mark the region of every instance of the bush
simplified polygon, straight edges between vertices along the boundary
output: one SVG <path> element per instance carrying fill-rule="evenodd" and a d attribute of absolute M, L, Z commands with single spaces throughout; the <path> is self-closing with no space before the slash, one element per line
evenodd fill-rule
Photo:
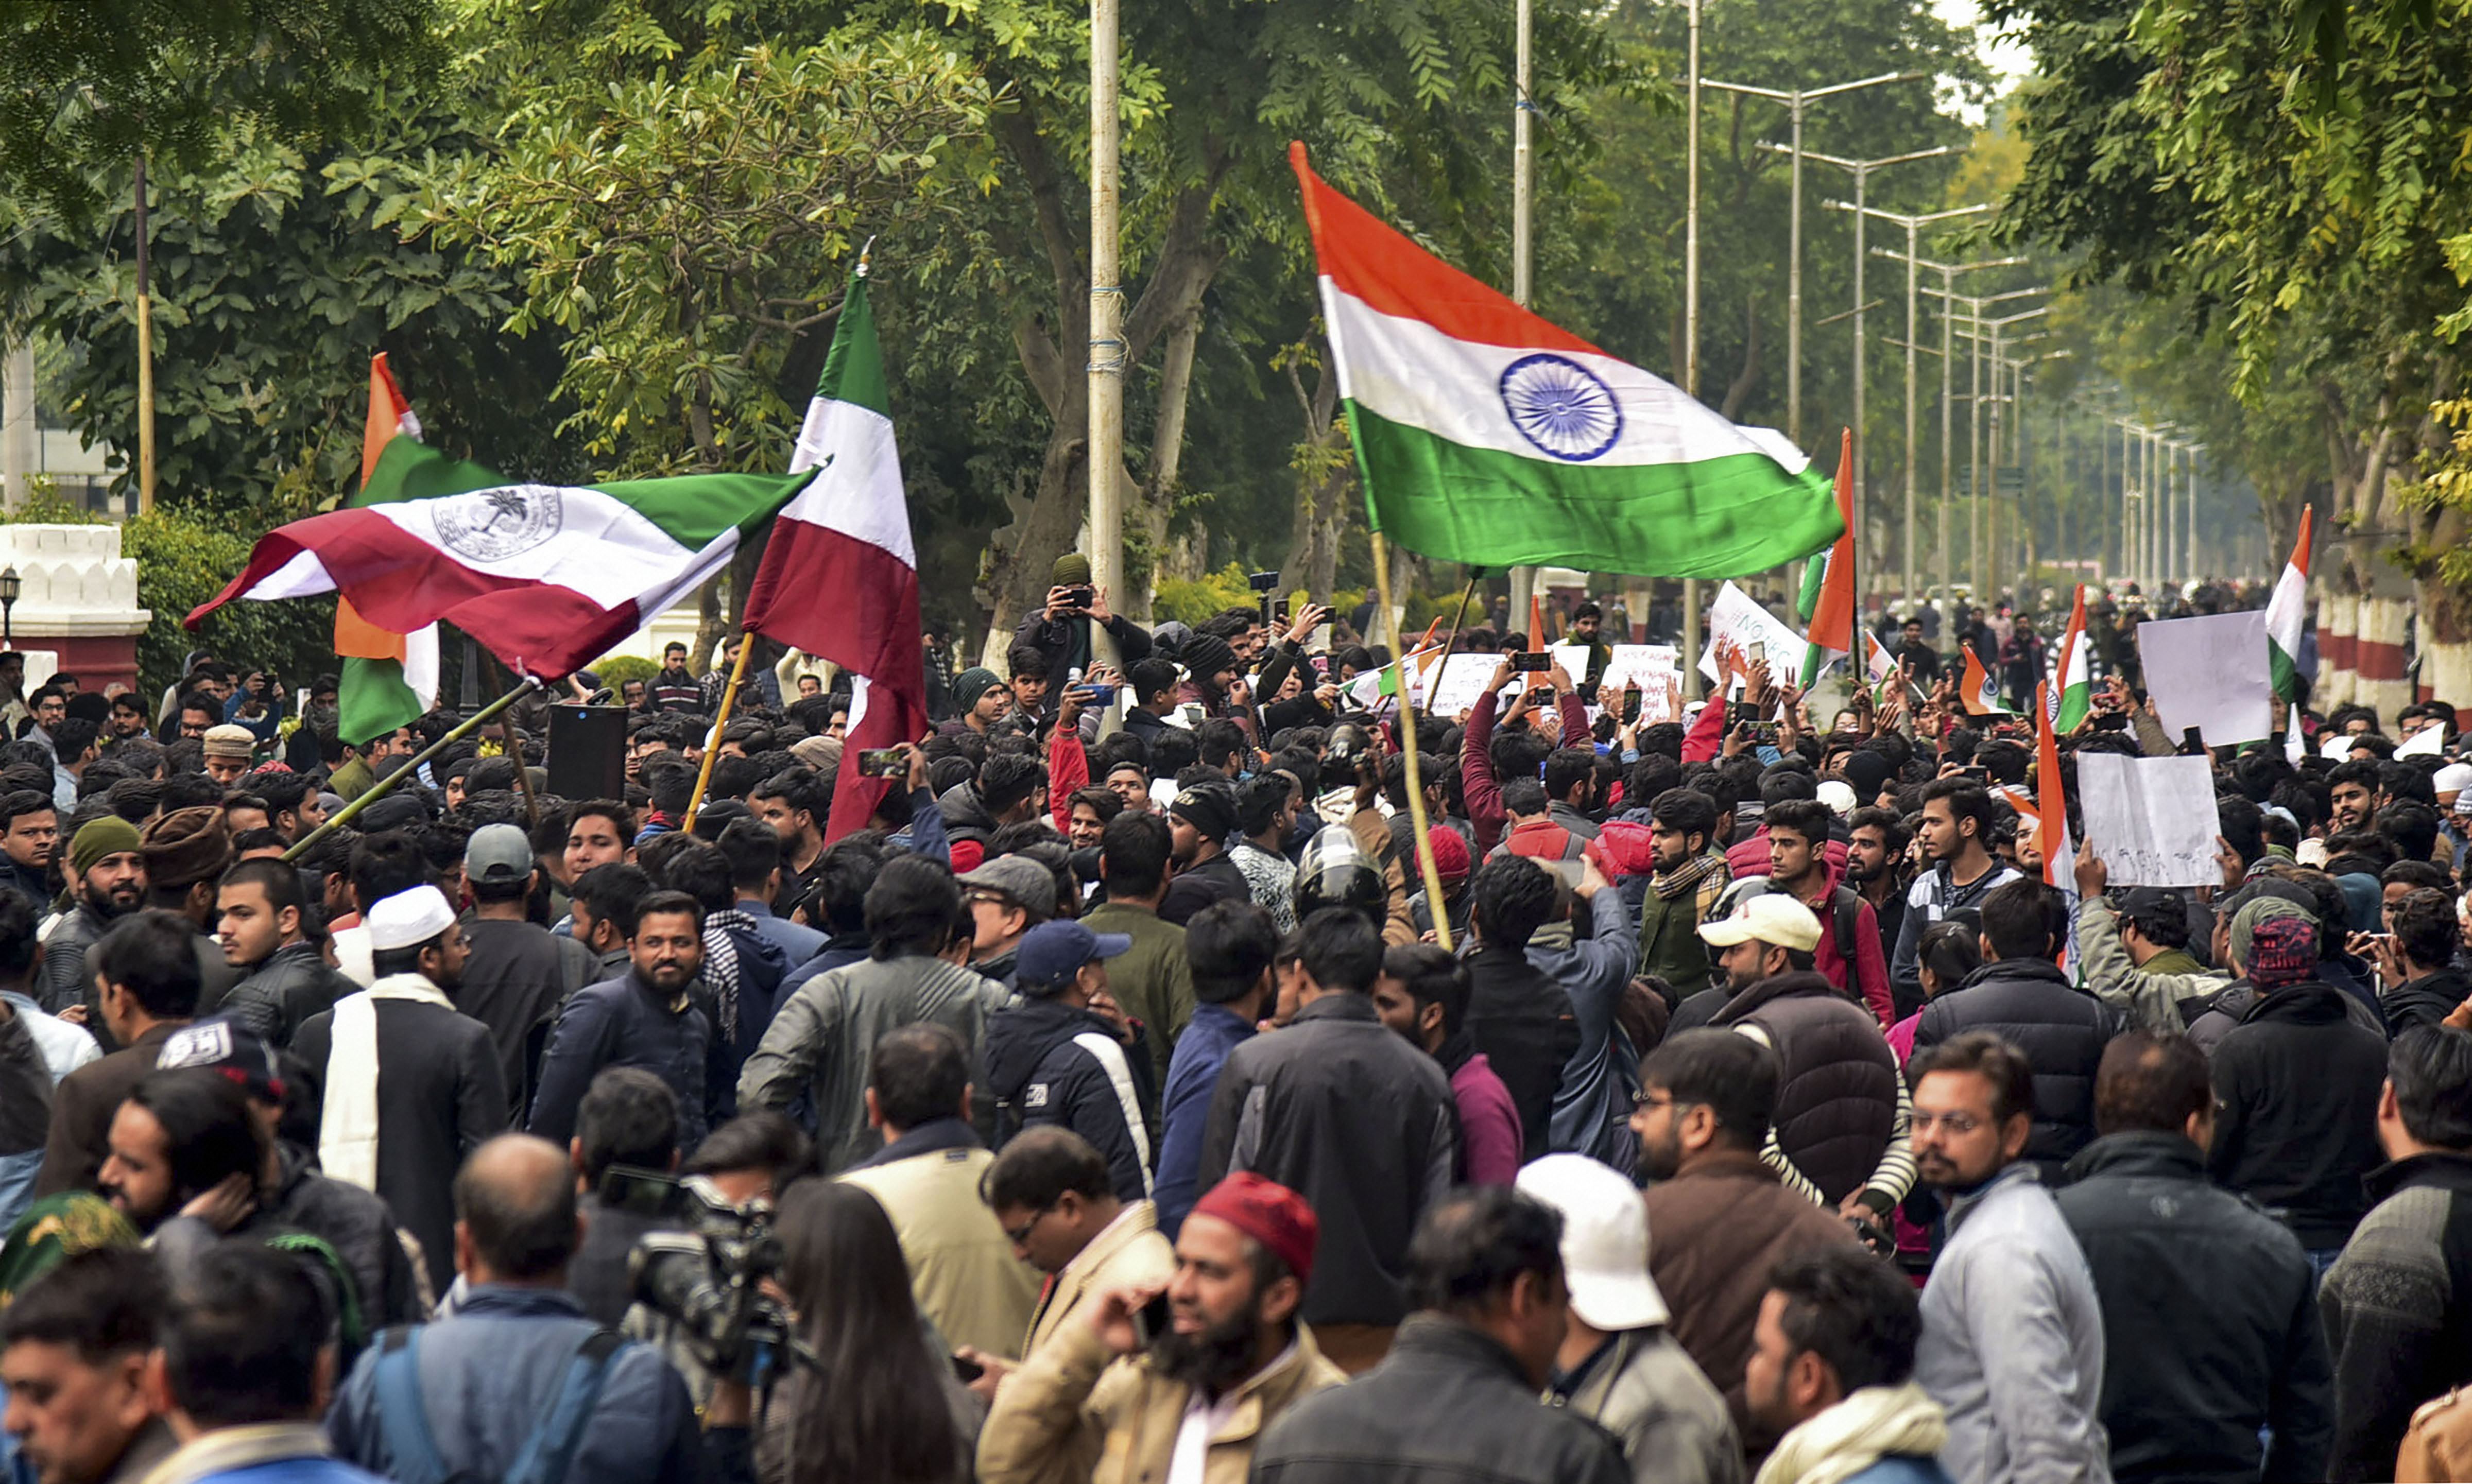
<path fill-rule="evenodd" d="M 1153 599 L 1153 617 L 1162 622 L 1173 620 L 1194 627 L 1230 607 L 1255 607 L 1258 599 L 1248 585 L 1247 570 L 1240 563 L 1230 562 L 1226 566 L 1199 579 L 1169 579 L 1158 584 Z"/>
<path fill-rule="evenodd" d="M 599 679 L 601 685 L 614 691 L 620 690 L 625 682 L 630 680 L 648 680 L 659 671 L 656 662 L 638 656 L 622 654 L 604 657 L 587 666 Z"/>

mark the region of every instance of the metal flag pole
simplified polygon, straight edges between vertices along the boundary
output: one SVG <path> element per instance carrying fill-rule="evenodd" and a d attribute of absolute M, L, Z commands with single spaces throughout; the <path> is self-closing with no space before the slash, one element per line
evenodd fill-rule
<path fill-rule="evenodd" d="M 297 860 L 316 843 L 343 826 L 443 752 L 452 743 L 464 739 L 508 710 L 527 694 L 542 689 L 540 680 L 525 674 L 519 684 L 443 735 L 395 771 L 376 781 L 370 789 L 328 817 L 326 821 L 293 844 L 280 859 L 290 863 Z M 519 770 L 523 766 L 519 746 L 514 760 Z"/>

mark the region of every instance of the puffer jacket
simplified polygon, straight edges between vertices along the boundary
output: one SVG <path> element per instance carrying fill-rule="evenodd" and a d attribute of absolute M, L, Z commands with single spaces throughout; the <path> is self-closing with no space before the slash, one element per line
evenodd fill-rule
<path fill-rule="evenodd" d="M 306 1149 L 287 1142 L 277 1144 L 279 1170 L 273 1190 L 264 1199 L 268 1214 L 279 1224 L 319 1237 L 331 1246 L 353 1273 L 361 1308 L 371 1331 L 386 1325 L 420 1322 L 427 1317 L 417 1280 L 388 1205 L 373 1192 L 320 1173 Z"/>
<path fill-rule="evenodd" d="M 1257 1484 L 1416 1484 L 1443 1477 L 1465 1484 L 1511 1484 L 1549 1479 L 1560 1484 L 1626 1484 L 1628 1475 L 1613 1440 L 1603 1429 L 1567 1410 L 1536 1405 L 1536 1394 L 1511 1354 L 1496 1340 L 1463 1324 L 1421 1312 L 1401 1325 L 1388 1357 L 1372 1371 L 1345 1386 L 1327 1389 L 1295 1402 L 1256 1445 L 1251 1478 Z"/>
<path fill-rule="evenodd" d="M 335 1001 L 359 989 L 324 961 L 317 946 L 304 941 L 281 946 L 227 993 L 217 1014 L 254 1032 L 278 1050 L 287 1048 L 297 1029 L 310 1017 L 332 1008 Z"/>
<path fill-rule="evenodd" d="M 1123 1200 L 1142 1200 L 1152 1193 L 1153 1151 L 1127 1048 L 1110 1023 L 1093 1012 L 1052 998 L 1026 998 L 989 1019 L 986 1034 L 986 1085 L 997 1106 L 998 1147 L 1026 1126 L 1048 1124 L 1069 1128 L 1089 1142 L 1107 1161 L 1114 1191 Z"/>
<path fill-rule="evenodd" d="M 2011 958 L 1985 963 L 1956 989 L 1932 1000 L 1922 1010 L 1913 1044 L 1917 1054 L 1967 1031 L 1990 1030 L 2025 1053 L 2032 1069 L 2035 1108 L 2025 1157 L 2045 1167 L 2046 1178 L 2056 1186 L 2064 1176 L 2060 1166 L 2094 1138 L 2094 1082 L 2104 1048 L 2121 1027 L 2118 1013 L 2072 982 L 2056 963 L 2038 958 Z"/>
<path fill-rule="evenodd" d="M 2387 1043 L 2375 1032 L 2349 1022 L 2351 998 L 2327 983 L 2302 981 L 2259 997 L 2211 1054 L 2217 1120 L 2207 1158 L 2210 1172 L 2224 1188 L 2257 1202 L 2293 1231 L 2304 1247 L 2319 1252 L 2343 1246 L 2367 1205 L 2361 1182 L 2383 1159 L 2376 1116 L 2387 1072 Z"/>
<path fill-rule="evenodd" d="M 1188 1384 L 1160 1376 L 1146 1356 L 1116 1357 L 1087 1324 L 1067 1326 L 1006 1380 L 980 1434 L 977 1466 L 978 1484 L 1143 1484 L 1167 1478 L 1192 1391 Z M 1245 1484 L 1259 1435 L 1299 1399 L 1343 1383 L 1347 1377 L 1320 1354 L 1307 1326 L 1297 1325 L 1294 1348 L 1228 1394 L 1234 1410 L 1210 1433 L 1203 1461 L 1203 1484 Z"/>
<path fill-rule="evenodd" d="M 1866 1185 L 1887 1151 L 1894 1130 L 1900 1074 L 1896 1060 L 1873 1017 L 1825 978 L 1815 972 L 1778 975 L 1757 982 L 1733 997 L 1709 1024 L 1716 1026 L 1757 1025 L 1783 1063 L 1772 1123 L 1779 1149 L 1820 1191 L 1830 1209 Z"/>
<path fill-rule="evenodd" d="M 1546 972 L 1530 962 L 1522 949 L 1480 944 L 1464 958 L 1470 987 L 1462 1025 L 1477 1052 L 1484 1055 L 1516 1105 L 1523 1133 L 1522 1163 L 1548 1153 L 1551 1110 L 1565 1071 L 1580 1048 L 1581 1036 L 1569 994 Z"/>
<path fill-rule="evenodd" d="M 1002 985 L 932 955 L 912 954 L 885 960 L 871 957 L 816 976 L 798 986 L 777 1008 L 759 1047 L 743 1064 L 737 1092 L 741 1113 L 786 1107 L 804 1090 L 814 1110 L 820 1172 L 832 1175 L 868 1158 L 881 1148 L 881 1137 L 867 1122 L 865 1096 L 872 1049 L 880 1036 L 904 1025 L 932 1020 L 956 1032 L 969 1052 L 974 1085 L 986 1086 L 983 1057 L 987 1021 L 1010 998 Z M 980 1100 L 976 1119 L 982 1138 L 993 1139 L 993 1098 Z"/>

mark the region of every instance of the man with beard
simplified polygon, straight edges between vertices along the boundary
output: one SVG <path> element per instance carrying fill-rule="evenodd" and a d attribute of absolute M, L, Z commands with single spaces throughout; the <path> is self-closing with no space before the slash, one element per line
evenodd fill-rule
<path fill-rule="evenodd" d="M 1906 908 L 1907 883 L 1903 874 L 1903 859 L 1911 836 L 1894 810 L 1864 806 L 1849 815 L 1845 881 L 1873 911 L 1884 959 L 1896 944 Z"/>
<path fill-rule="evenodd" d="M 727 1049 L 717 1035 L 712 1008 L 696 991 L 696 980 L 705 962 L 701 910 L 695 898 L 678 891 L 657 891 L 637 901 L 628 927 L 629 970 L 624 976 L 586 987 L 570 997 L 552 1026 L 527 1130 L 563 1147 L 572 1137 L 577 1110 L 595 1074 L 607 1066 L 638 1066 L 661 1075 L 678 1100 L 678 1146 L 691 1151 L 705 1136 L 719 1094 L 728 1086 Z"/>
<path fill-rule="evenodd" d="M 2032 1072 L 2024 1053 L 1988 1031 L 1972 1031 L 1917 1053 L 1912 1064 L 1913 1142 L 1921 1176 L 1947 1199 L 1946 1237 L 1924 1295 L 1914 1378 L 1948 1413 L 1944 1466 L 1959 1480 L 2108 1481 L 2106 1433 L 2099 1418 L 2104 1371 L 2104 1335 L 2099 1297 L 2076 1237 L 2026 1152 L 2035 1113 Z"/>
<path fill-rule="evenodd" d="M 1652 1240 L 1648 1272 L 1671 1306 L 1671 1332 L 1724 1397 L 1753 1469 L 1777 1437 L 1750 1416 L 1744 1378 L 1770 1271 L 1783 1259 L 1852 1241 L 1850 1231 L 1823 1208 L 1785 1186 L 1761 1158 L 1776 1108 L 1781 1062 L 1771 1048 L 1729 1029 L 1699 1028 L 1674 1035 L 1642 1061 L 1638 1105 L 1630 1124 L 1641 1140 L 1640 1168 L 1654 1182 L 1645 1196 Z"/>
<path fill-rule="evenodd" d="M 452 1182 L 466 1154 L 507 1127 L 509 1110 L 500 1060 L 486 1025 L 458 1012 L 448 995 L 461 983 L 469 943 L 454 910 L 436 886 L 424 884 L 379 899 L 365 913 L 376 978 L 368 990 L 346 997 L 301 1025 L 292 1051 L 306 1070 L 306 1105 L 319 1109 L 320 1164 L 328 1175 L 375 1191 L 420 1246 L 434 1292 L 444 1293 L 454 1275 Z"/>
<path fill-rule="evenodd" d="M 76 904 L 47 941 L 39 977 L 39 1002 L 46 1012 L 91 1025 L 93 988 L 83 969 L 87 950 L 102 939 L 115 922 L 142 907 L 148 884 L 136 826 L 115 815 L 87 822 L 73 837 L 67 854 L 68 873 Z"/>
<path fill-rule="evenodd" d="M 2327 775 L 2330 813 L 2327 836 L 2368 830 L 2380 798 L 2381 787 L 2377 764 L 2356 760 L 2340 764 Z"/>
<path fill-rule="evenodd" d="M 1663 978 L 1678 997 L 1689 997 L 1712 984 L 1712 963 L 1696 930 L 1711 916 L 1729 880 L 1723 853 L 1713 847 L 1719 812 L 1714 799 L 1695 789 L 1676 789 L 1657 794 L 1651 804 L 1653 860 L 1652 870 L 1641 907 L 1639 936 L 1642 951 L 1641 973 Z"/>
<path fill-rule="evenodd" d="M 178 1446 L 146 1387 L 147 1364 L 172 1296 L 152 1255 L 123 1246 L 79 1252 L 17 1292 L 0 1317 L 0 1383 L 7 1387 L 6 1425 L 40 1484 L 135 1484 Z"/>
<path fill-rule="evenodd" d="M 1316 1215 L 1296 1192 L 1251 1172 L 1237 1172 L 1204 1194 L 1188 1214 L 1177 1239 L 1175 1274 L 1166 1284 L 1118 1287 L 1100 1295 L 1086 1323 L 1071 1323 L 1007 1380 L 981 1434 L 976 1472 L 983 1484 L 1019 1484 L 1066 1479 L 1239 1478 L 1248 1470 L 1255 1440 L 1295 1400 L 1344 1381 L 1344 1374 L 1321 1355 L 1296 1313 L 1319 1238 Z M 1169 1324 L 1153 1334 L 1141 1320 L 1147 1305 L 1164 1297 Z"/>
<path fill-rule="evenodd" d="M 1173 875 L 1156 915 L 1181 929 L 1198 911 L 1217 901 L 1250 901 L 1251 888 L 1239 864 L 1225 854 L 1225 843 L 1237 825 L 1237 807 L 1232 789 L 1223 785 L 1198 784 L 1180 790 L 1166 812 L 1172 830 Z"/>
<path fill-rule="evenodd" d="M 35 1188 L 36 1197 L 91 1187 L 107 1156 L 108 1136 L 115 1113 L 131 1089 L 154 1069 L 161 1045 L 196 1016 L 201 982 L 186 922 L 168 913 L 148 912 L 125 918 L 98 946 L 101 1019 L 121 1048 L 69 1074 L 57 1087 L 43 1166 Z"/>
<path fill-rule="evenodd" d="M 187 1258 L 257 1218 L 267 1148 L 239 1088 L 216 1072 L 196 1069 L 151 1072 L 117 1108 L 110 1126 L 110 1152 L 99 1174 L 96 1191 L 154 1247 L 176 1284 Z"/>

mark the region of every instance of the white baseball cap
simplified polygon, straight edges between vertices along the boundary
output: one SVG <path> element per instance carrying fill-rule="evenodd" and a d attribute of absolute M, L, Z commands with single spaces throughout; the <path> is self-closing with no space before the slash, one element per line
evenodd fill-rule
<path fill-rule="evenodd" d="M 1555 1209 L 1563 1218 L 1560 1247 L 1572 1309 L 1590 1328 L 1610 1332 L 1666 1324 L 1671 1314 L 1649 1270 L 1650 1236 L 1644 1199 L 1628 1178 L 1585 1155 L 1565 1153 L 1546 1155 L 1521 1168 L 1515 1179 L 1516 1190 Z"/>
<path fill-rule="evenodd" d="M 1780 891 L 1770 891 L 1745 898 L 1731 916 L 1701 925 L 1698 930 L 1704 941 L 1716 947 L 1729 947 L 1752 940 L 1794 951 L 1809 952 L 1816 949 L 1822 934 L 1819 922 L 1808 907 Z"/>

